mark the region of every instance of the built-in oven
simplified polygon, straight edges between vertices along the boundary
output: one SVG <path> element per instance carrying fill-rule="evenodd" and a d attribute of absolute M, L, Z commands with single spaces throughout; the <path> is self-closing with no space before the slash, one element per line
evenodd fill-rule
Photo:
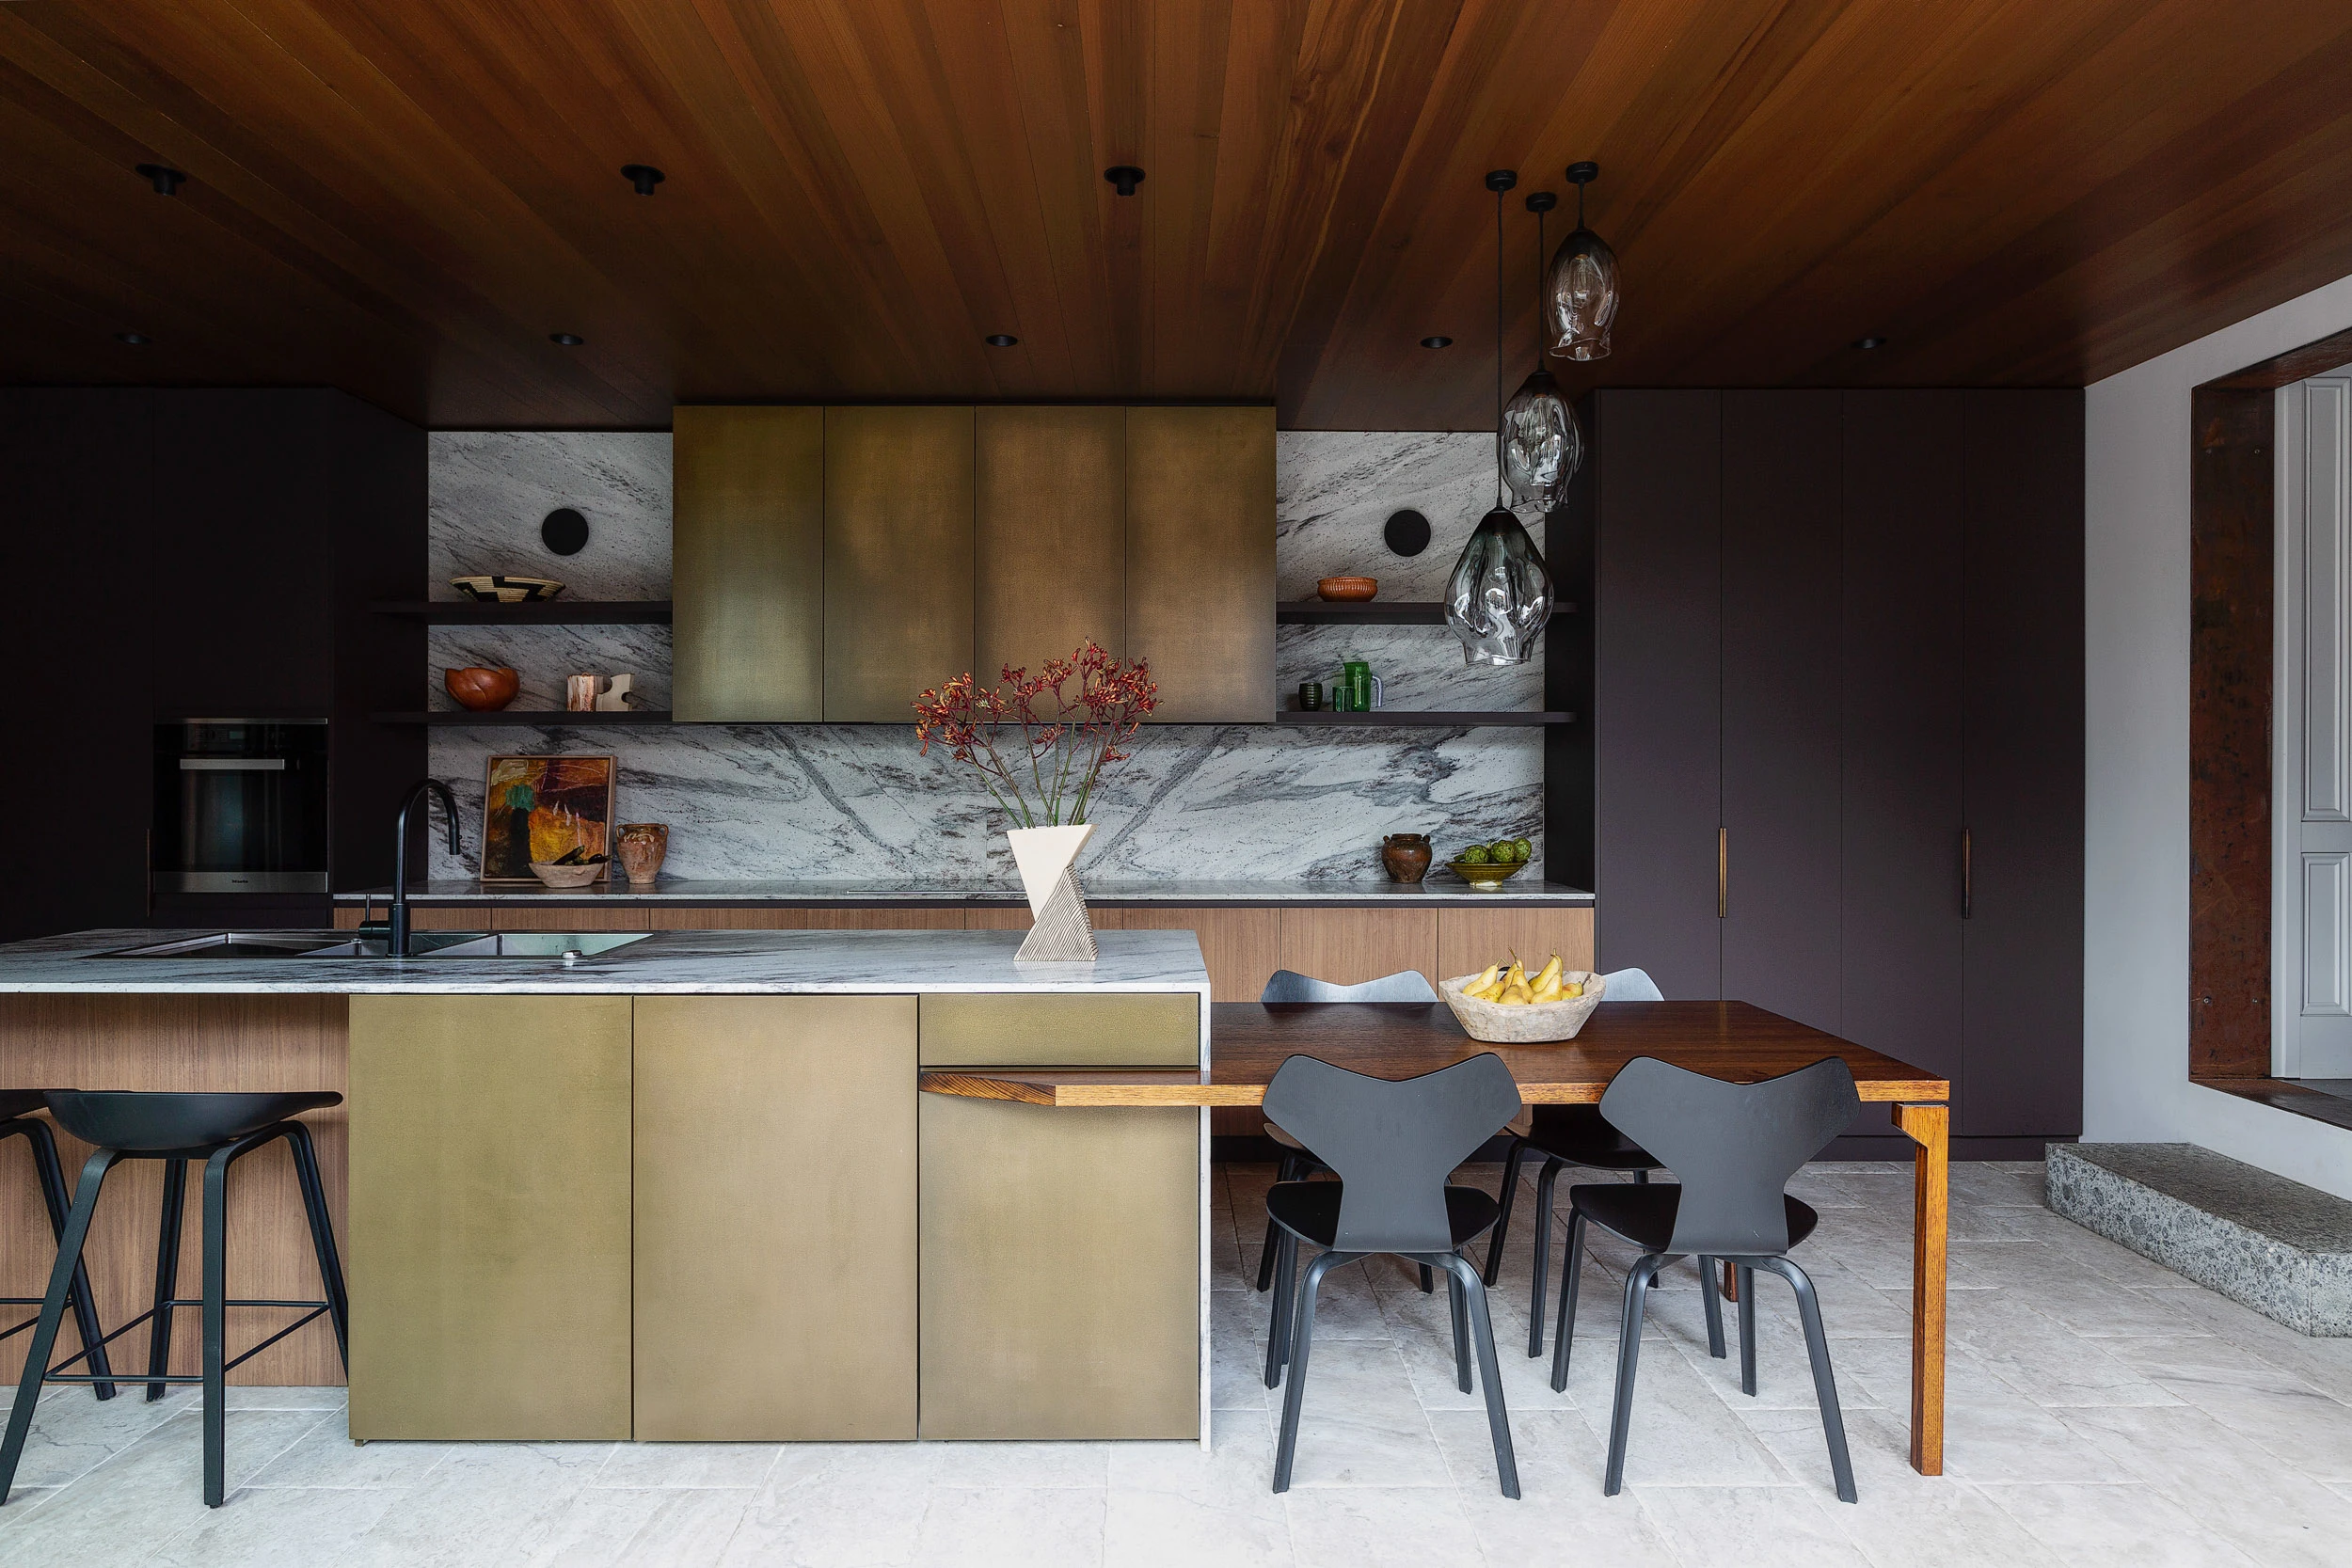
<path fill-rule="evenodd" d="M 326 720 L 193 719 L 155 726 L 154 818 L 151 864 L 154 889 L 160 893 L 326 893 L 329 888 Z"/>

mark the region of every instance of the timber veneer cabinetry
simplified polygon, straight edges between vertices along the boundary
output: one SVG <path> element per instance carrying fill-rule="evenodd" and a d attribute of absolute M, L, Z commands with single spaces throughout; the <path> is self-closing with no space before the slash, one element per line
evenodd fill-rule
<path fill-rule="evenodd" d="M 1598 968 L 1645 967 L 1670 997 L 1742 999 L 1931 1069 L 1952 1081 L 1956 1137 L 2029 1143 L 2080 1131 L 2082 832 L 2082 398 L 2074 390 L 1705 391 L 1600 391 L 1587 404 L 1594 453 L 1565 515 L 1592 570 L 1591 735 Z"/>
<path fill-rule="evenodd" d="M 913 697 L 951 675 L 1065 656 L 1089 635 L 1112 651 L 1151 659 L 1162 693 L 1158 722 L 1269 722 L 1273 717 L 1274 410 L 1262 406 L 688 406 L 675 414 L 675 718 L 683 721 L 910 722 Z"/>

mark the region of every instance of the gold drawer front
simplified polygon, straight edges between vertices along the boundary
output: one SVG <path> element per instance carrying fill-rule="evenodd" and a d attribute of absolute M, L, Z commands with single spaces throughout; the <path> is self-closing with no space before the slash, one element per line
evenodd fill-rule
<path fill-rule="evenodd" d="M 1200 1045 L 1199 996 L 1190 992 L 1086 996 L 1041 996 L 1012 994 L 925 994 L 920 998 L 918 1053 L 921 1067 L 1198 1067 Z"/>

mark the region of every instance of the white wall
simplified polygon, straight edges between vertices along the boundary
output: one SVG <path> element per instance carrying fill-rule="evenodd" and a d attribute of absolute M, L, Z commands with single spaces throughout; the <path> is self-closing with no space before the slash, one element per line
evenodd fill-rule
<path fill-rule="evenodd" d="M 2085 1141 L 2189 1141 L 2352 1199 L 2352 1132 L 2187 1084 L 2191 388 L 2215 377 L 2352 326 L 2352 278 L 2344 278 L 2087 388 L 2086 653 Z"/>

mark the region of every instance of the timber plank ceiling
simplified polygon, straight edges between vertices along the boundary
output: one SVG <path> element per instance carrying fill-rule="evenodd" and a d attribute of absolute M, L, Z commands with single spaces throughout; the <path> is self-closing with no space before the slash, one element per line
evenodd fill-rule
<path fill-rule="evenodd" d="M 435 427 L 665 426 L 674 398 L 1275 399 L 1287 427 L 1477 429 L 1492 420 L 1493 212 L 1485 169 L 1523 171 L 1508 209 L 1513 383 L 1531 363 L 1534 224 L 1518 201 L 1580 157 L 1600 161 L 1591 217 L 1622 256 L 1627 287 L 1613 358 L 1564 374 L 1571 385 L 2084 384 L 2352 270 L 2352 4 L 2295 0 L 22 0 L 0 6 L 0 380 L 17 383 L 333 384 Z M 149 161 L 187 171 L 178 196 L 159 196 L 131 169 Z M 616 170 L 641 161 L 667 171 L 657 197 L 637 197 Z M 1148 171 L 1136 198 L 1116 197 L 1101 171 L 1125 162 Z"/>

